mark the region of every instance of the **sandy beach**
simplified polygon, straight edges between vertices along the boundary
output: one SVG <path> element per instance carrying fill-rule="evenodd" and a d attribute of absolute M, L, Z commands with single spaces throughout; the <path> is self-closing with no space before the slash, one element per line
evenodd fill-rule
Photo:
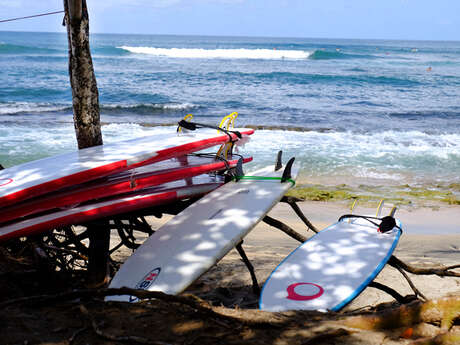
<path fill-rule="evenodd" d="M 460 217 L 460 206 L 443 206 L 438 209 L 424 208 L 398 211 L 396 215 L 402 222 L 404 232 L 394 254 L 402 261 L 418 267 L 425 267 L 460 264 L 460 227 L 456 223 Z M 217 304 L 221 303 L 230 307 L 257 308 L 257 296 L 252 293 L 250 275 L 237 251 L 233 249 L 217 264 L 206 273 L 186 291 L 207 299 Z M 243 247 L 255 270 L 259 285 L 262 285 L 274 268 L 293 250 L 297 247 L 300 243 L 279 230 L 261 222 L 244 238 Z M 322 229 L 337 221 L 341 214 L 350 213 L 346 204 L 307 201 L 298 203 L 305 215 L 318 229 Z M 414 275 L 408 275 L 418 289 L 429 299 L 449 295 L 460 291 L 460 278 Z M 279 203 L 268 215 L 282 221 L 306 237 L 315 235 L 301 221 L 287 204 Z M 389 286 L 404 296 L 414 294 L 405 278 L 393 267 L 386 265 L 375 281 Z M 391 296 L 374 288 L 366 288 L 345 310 L 353 310 L 394 301 Z M 171 217 L 164 215 L 162 219 L 148 218 L 153 228 L 158 228 Z M 375 210 L 358 207 L 354 212 L 361 214 L 375 214 Z M 130 255 L 125 251 L 120 251 L 116 259 L 123 260 L 123 255 Z"/>
<path fill-rule="evenodd" d="M 31 270 L 13 276 L 21 279 L 3 279 L 4 303 L 0 317 L 6 336 L 1 340 L 6 344 L 119 344 L 134 343 L 155 344 L 271 344 L 275 345 L 336 344 L 356 345 L 361 344 L 412 345 L 421 343 L 413 341 L 446 337 L 444 344 L 458 344 L 460 330 L 457 319 L 450 332 L 439 326 L 451 311 L 458 313 L 458 296 L 460 289 L 460 278 L 414 275 L 408 274 L 415 285 L 430 301 L 423 303 L 423 319 L 419 311 L 418 302 L 397 306 L 389 295 L 374 288 L 367 288 L 339 314 L 297 311 L 270 313 L 258 310 L 258 295 L 252 291 L 251 278 L 237 251 L 233 249 L 221 260 L 185 291 L 203 299 L 206 303 L 189 295 L 169 296 L 140 303 L 107 303 L 97 298 L 75 298 L 72 294 L 86 291 L 79 290 L 61 294 L 69 284 L 68 276 Z M 441 208 L 439 212 L 431 209 L 416 210 L 404 222 L 408 229 L 403 235 L 395 253 L 398 258 L 413 265 L 426 268 L 438 263 L 445 265 L 460 264 L 460 234 L 421 234 L 414 230 L 430 227 L 428 220 L 441 227 L 459 213 L 457 208 Z M 280 231 L 260 222 L 244 240 L 244 249 L 254 268 L 260 286 L 284 257 L 300 244 Z M 313 224 L 320 228 L 327 226 L 348 210 L 346 205 L 334 203 L 303 202 L 299 205 Z M 414 294 L 405 279 L 397 270 L 387 265 L 375 280 L 394 289 L 404 296 Z M 286 223 L 307 237 L 312 235 L 285 204 L 279 204 L 268 214 Z M 377 317 L 387 320 L 387 313 L 391 313 L 394 324 L 373 325 L 365 322 Z M 147 217 L 153 228 L 157 228 L 169 218 Z M 114 253 L 117 260 L 122 261 L 132 253 L 125 248 Z M 21 303 L 10 296 L 28 291 L 36 297 L 26 297 Z M 407 317 L 407 308 L 411 308 L 414 318 Z M 400 309 L 404 314 L 403 318 L 398 317 Z M 437 299 L 451 295 L 456 297 Z M 346 311 L 360 311 L 351 314 Z M 430 325 L 427 320 L 435 320 Z"/>

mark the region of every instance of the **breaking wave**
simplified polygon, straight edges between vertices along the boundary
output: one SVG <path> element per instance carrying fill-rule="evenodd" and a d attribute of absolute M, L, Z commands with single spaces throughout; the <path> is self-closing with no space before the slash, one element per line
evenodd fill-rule
<path fill-rule="evenodd" d="M 161 57 L 186 58 L 217 59 L 297 59 L 308 59 L 312 53 L 307 51 L 297 50 L 258 49 L 204 49 L 196 48 L 192 49 L 188 48 L 166 48 L 144 47 L 139 47 L 121 46 L 120 48 L 135 54 L 143 54 Z"/>

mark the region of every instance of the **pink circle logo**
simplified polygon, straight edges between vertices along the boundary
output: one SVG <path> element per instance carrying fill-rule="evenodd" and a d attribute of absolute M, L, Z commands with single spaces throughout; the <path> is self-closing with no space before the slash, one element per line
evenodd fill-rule
<path fill-rule="evenodd" d="M 5 178 L 7 179 L 0 179 L 0 187 L 7 185 L 13 182 L 13 179 L 9 178 Z"/>
<path fill-rule="evenodd" d="M 286 298 L 291 300 L 300 301 L 306 301 L 315 299 L 320 297 L 324 293 L 324 289 L 320 285 L 312 283 L 295 283 L 288 286 L 287 291 L 288 295 Z M 302 294 L 298 293 L 301 291 L 296 292 L 296 287 L 303 287 Z"/>

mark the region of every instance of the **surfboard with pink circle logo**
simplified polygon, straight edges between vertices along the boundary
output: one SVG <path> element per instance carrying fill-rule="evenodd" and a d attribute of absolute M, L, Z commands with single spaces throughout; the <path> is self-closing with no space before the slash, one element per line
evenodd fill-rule
<path fill-rule="evenodd" d="M 378 227 L 364 219 L 352 218 L 351 221 L 347 220 L 340 221 L 320 232 L 297 248 L 280 263 L 266 281 L 262 291 L 259 305 L 260 309 L 268 311 L 303 310 L 325 310 L 338 311 L 349 303 L 362 292 L 384 267 L 395 249 L 401 235 L 400 222 L 396 221 L 398 226 L 387 232 L 379 233 Z"/>

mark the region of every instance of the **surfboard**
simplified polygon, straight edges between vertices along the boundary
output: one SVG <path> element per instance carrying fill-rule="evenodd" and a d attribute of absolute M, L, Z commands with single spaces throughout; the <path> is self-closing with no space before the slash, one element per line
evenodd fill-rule
<path fill-rule="evenodd" d="M 70 205 L 75 206 L 83 202 L 94 199 L 100 199 L 106 197 L 125 193 L 147 188 L 180 179 L 188 178 L 210 172 L 222 170 L 235 167 L 238 161 L 230 156 L 227 160 L 218 159 L 212 156 L 196 155 L 187 155 L 143 166 L 81 184 L 58 190 L 52 193 L 45 194 L 2 209 L 0 216 L 0 223 L 2 223 L 23 217 L 52 209 L 66 207 Z M 253 158 L 244 158 L 243 163 L 250 162 Z"/>
<path fill-rule="evenodd" d="M 208 128 L 202 128 L 193 132 L 182 131 L 177 133 L 159 134 L 111 144 L 92 147 L 30 162 L 4 169 L 0 171 L 0 207 L 8 206 L 26 199 L 66 187 L 156 162 L 198 151 L 233 140 L 238 141 L 237 131 L 244 136 L 251 135 L 255 131 L 251 129 L 234 129 L 226 133 Z"/>
<path fill-rule="evenodd" d="M 400 222 L 396 221 L 397 226 L 384 233 L 380 233 L 377 226 L 364 219 L 358 218 L 347 218 L 336 223 L 320 232 L 305 242 L 284 259 L 271 274 L 263 286 L 259 305 L 260 309 L 269 311 L 304 310 L 325 310 L 338 311 L 352 301 L 378 274 L 388 261 L 397 245 L 402 231 Z"/>
<path fill-rule="evenodd" d="M 113 278 L 109 287 L 128 287 L 153 291 L 160 291 L 170 294 L 177 294 L 183 291 L 240 242 L 246 235 L 282 197 L 293 184 L 293 180 L 297 174 L 297 169 L 293 169 L 291 179 L 281 182 L 283 170 L 276 171 L 273 165 L 254 172 L 237 181 L 231 181 L 208 194 L 171 219 L 146 240 L 123 264 Z M 135 296 L 110 296 L 106 299 L 111 300 L 131 302 L 136 301 Z"/>
<path fill-rule="evenodd" d="M 12 238 L 34 235 L 57 227 L 73 224 L 82 224 L 89 221 L 141 209 L 170 203 L 180 200 L 199 196 L 210 192 L 224 183 L 224 177 L 219 175 L 210 175 L 206 174 L 190 178 L 178 180 L 154 187 L 127 194 L 115 196 L 101 201 L 93 202 L 67 209 L 51 212 L 35 217 L 31 217 L 21 221 L 9 223 L 0 227 L 0 241 L 4 241 Z"/>

